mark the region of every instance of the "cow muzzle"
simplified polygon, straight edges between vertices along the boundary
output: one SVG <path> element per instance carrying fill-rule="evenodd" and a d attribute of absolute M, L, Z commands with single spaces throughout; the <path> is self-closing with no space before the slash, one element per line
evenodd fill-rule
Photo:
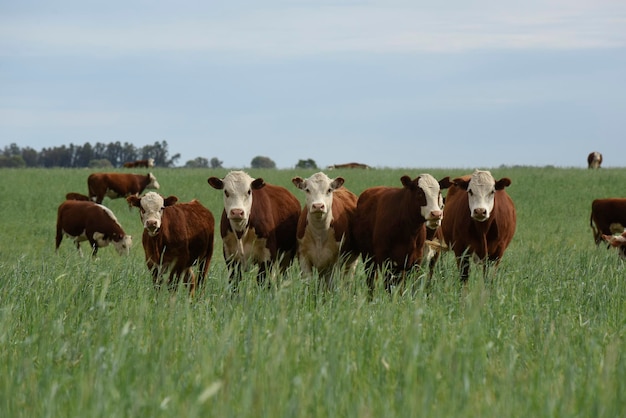
<path fill-rule="evenodd" d="M 471 218 L 479 222 L 482 222 L 486 221 L 489 217 L 489 213 L 487 209 L 483 208 L 476 208 L 472 211 Z"/>
<path fill-rule="evenodd" d="M 160 227 L 159 223 L 155 220 L 147 220 L 144 227 L 149 236 L 155 236 L 159 233 L 160 229 Z"/>

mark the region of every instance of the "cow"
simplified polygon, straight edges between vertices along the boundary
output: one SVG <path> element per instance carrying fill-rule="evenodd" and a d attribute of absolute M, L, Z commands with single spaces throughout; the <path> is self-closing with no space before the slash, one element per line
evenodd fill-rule
<path fill-rule="evenodd" d="M 65 200 L 58 208 L 57 212 L 56 233 L 56 249 L 57 254 L 64 235 L 73 238 L 78 251 L 82 254 L 80 243 L 88 240 L 92 250 L 92 256 L 96 256 L 99 248 L 108 246 L 111 242 L 120 255 L 128 255 L 132 244 L 132 237 L 126 234 L 112 211 L 104 206 L 90 201 L 72 200 Z"/>
<path fill-rule="evenodd" d="M 94 173 L 88 176 L 88 191 L 90 199 L 101 204 L 105 196 L 111 199 L 124 197 L 125 198 L 131 195 L 139 196 L 145 189 L 159 189 L 160 186 L 155 176 L 151 172 L 146 175 L 119 173 Z"/>
<path fill-rule="evenodd" d="M 619 258 L 622 260 L 626 260 L 626 231 L 620 235 L 614 236 L 616 235 L 608 235 L 602 234 L 602 239 L 608 243 L 609 247 L 613 247 L 618 249 Z"/>
<path fill-rule="evenodd" d="M 402 187 L 375 186 L 364 190 L 358 197 L 353 233 L 358 248 L 365 265 L 370 299 L 373 295 L 376 277 L 380 272 L 384 278 L 385 287 L 390 293 L 394 286 L 404 285 L 406 273 L 421 265 L 426 237 L 426 227 L 435 229 L 440 225 L 443 215 L 443 199 L 440 191 L 450 185 L 449 176 L 437 181 L 431 174 L 421 174 L 413 180 L 407 175 L 401 176 Z"/>
<path fill-rule="evenodd" d="M 339 169 L 347 168 L 351 169 L 356 168 L 364 169 L 368 169 L 371 167 L 366 164 L 354 162 L 349 162 L 351 163 L 336 164 L 328 166 L 328 170 Z"/>
<path fill-rule="evenodd" d="M 514 235 L 516 227 L 516 213 L 514 202 L 504 189 L 511 185 L 511 180 L 505 177 L 496 181 L 489 171 L 475 170 L 472 174 L 454 179 L 446 197 L 445 215 L 441 227 L 445 243 L 454 251 L 460 271 L 461 283 L 466 284 L 469 276 L 469 258 L 471 254 L 476 261 L 483 262 L 484 272 L 489 262 L 497 266 Z"/>
<path fill-rule="evenodd" d="M 292 183 L 299 189 L 304 191 L 306 202 L 300 214 L 297 231 L 297 238 L 298 242 L 297 253 L 300 266 L 304 275 L 310 277 L 314 270 L 318 272 L 322 287 L 328 289 L 332 286 L 332 277 L 336 266 L 342 265 L 344 275 L 355 269 L 359 254 L 354 245 L 351 232 L 358 196 L 344 187 L 344 177 L 329 178 L 324 172 L 318 172 L 306 179 L 297 176 L 292 179 Z"/>
<path fill-rule="evenodd" d="M 214 243 L 214 229 L 215 223 L 213 214 L 196 199 L 186 203 L 178 203 L 178 197 L 172 195 L 166 198 L 155 192 L 149 192 L 141 197 L 131 195 L 126 198 L 130 206 L 139 208 L 141 221 L 143 226 L 142 242 L 144 250 L 146 264 L 153 277 L 153 282 L 156 288 L 160 289 L 166 273 L 170 271 L 166 283 L 171 291 L 177 289 L 182 277 L 184 284 L 189 287 L 189 292 L 193 296 L 196 290 L 201 287 L 209 269 L 213 253 Z M 193 266 L 198 267 L 198 276 L 194 274 Z"/>
<path fill-rule="evenodd" d="M 223 191 L 224 208 L 221 215 L 220 232 L 223 242 L 223 254 L 229 270 L 229 282 L 235 292 L 242 277 L 242 271 L 254 265 L 258 266 L 257 281 L 259 285 L 266 283 L 267 271 L 277 263 L 281 273 L 289 266 L 295 256 L 297 244 L 296 233 L 301 208 L 299 200 L 284 187 L 266 183 L 262 178 L 253 178 L 244 171 L 231 171 L 222 179 L 210 176 L 207 181 L 211 187 Z"/>
<path fill-rule="evenodd" d="M 141 167 L 150 168 L 154 167 L 154 159 L 152 158 L 148 158 L 150 159 L 145 159 L 126 162 L 122 165 L 126 168 L 139 168 Z"/>
<path fill-rule="evenodd" d="M 596 151 L 594 151 L 589 154 L 587 158 L 588 165 L 588 169 L 599 169 L 601 166 L 603 158 L 601 153 Z"/>
<path fill-rule="evenodd" d="M 66 200 L 72 200 L 87 201 L 91 201 L 91 199 L 86 195 L 80 193 L 74 192 L 69 192 L 65 195 Z"/>
<path fill-rule="evenodd" d="M 590 219 L 590 226 L 592 231 L 595 244 L 598 245 L 603 242 L 603 235 L 608 235 L 621 234 L 624 230 L 626 223 L 626 198 L 606 198 L 604 199 L 596 199 L 592 201 Z"/>

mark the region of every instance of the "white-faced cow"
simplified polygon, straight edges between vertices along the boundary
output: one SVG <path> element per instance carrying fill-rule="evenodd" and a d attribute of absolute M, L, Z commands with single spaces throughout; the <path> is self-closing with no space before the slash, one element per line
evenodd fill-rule
<path fill-rule="evenodd" d="M 604 199 L 597 199 L 592 202 L 590 221 L 590 225 L 593 233 L 594 241 L 598 246 L 603 240 L 603 235 L 607 235 L 622 234 L 626 225 L 626 198 L 608 198 Z"/>
<path fill-rule="evenodd" d="M 602 155 L 600 152 L 594 151 L 589 154 L 587 158 L 588 165 L 588 169 L 598 169 L 601 167 L 602 161 L 603 160 Z"/>
<path fill-rule="evenodd" d="M 98 248 L 108 246 L 111 242 L 120 255 L 128 255 L 132 242 L 131 236 L 126 234 L 111 210 L 101 205 L 90 201 L 74 200 L 66 200 L 58 207 L 56 229 L 56 250 L 57 253 L 64 235 L 73 238 L 76 246 L 80 252 L 80 242 L 88 241 L 92 249 L 92 255 L 96 256 Z"/>
<path fill-rule="evenodd" d="M 365 264 L 370 298 L 375 288 L 375 278 L 379 273 L 383 273 L 386 290 L 392 291 L 392 286 L 404 284 L 406 273 L 421 265 L 426 238 L 426 227 L 434 229 L 439 226 L 443 216 L 443 201 L 440 189 L 449 187 L 449 176 L 438 182 L 431 174 L 422 174 L 412 180 L 409 176 L 401 176 L 402 187 L 393 187 L 379 186 L 368 188 L 361 193 L 358 199 L 353 232 L 353 236 Z"/>
<path fill-rule="evenodd" d="M 618 253 L 621 260 L 626 260 L 626 232 L 621 233 L 623 234 L 617 236 L 613 235 L 602 235 L 603 240 L 604 240 L 611 246 L 618 249 Z"/>
<path fill-rule="evenodd" d="M 146 175 L 119 173 L 93 173 L 88 178 L 88 185 L 89 197 L 97 203 L 101 203 L 106 195 L 111 199 L 126 197 L 133 195 L 138 196 L 146 189 L 159 189 L 160 186 L 155 176 L 150 172 Z"/>
<path fill-rule="evenodd" d="M 329 289 L 333 280 L 333 274 L 337 266 L 342 266 L 345 275 L 355 268 L 359 253 L 354 246 L 351 234 L 351 228 L 354 218 L 358 197 L 343 186 L 345 180 L 341 177 L 331 179 L 321 171 L 305 179 L 297 176 L 292 179 L 294 185 L 305 192 L 306 202 L 301 212 L 297 229 L 298 247 L 298 259 L 302 272 L 307 276 L 311 276 L 313 269 L 317 271 L 324 287 Z"/>
<path fill-rule="evenodd" d="M 178 286 L 181 278 L 193 296 L 196 289 L 201 286 L 209 269 L 213 252 L 215 220 L 211 212 L 195 199 L 187 203 L 178 203 L 177 196 L 171 196 L 164 198 L 156 192 L 149 192 L 140 198 L 134 195 L 127 197 L 128 204 L 139 208 L 143 229 L 142 242 L 145 254 L 146 265 L 152 274 L 155 286 L 159 289 L 168 270 L 169 274 L 167 284 L 170 290 L 175 290 Z M 193 270 L 195 265 L 198 269 L 197 278 Z"/>
<path fill-rule="evenodd" d="M 514 235 L 516 227 L 516 213 L 514 203 L 504 189 L 512 183 L 508 177 L 496 181 L 489 171 L 476 170 L 473 174 L 455 179 L 446 196 L 445 216 L 441 226 L 445 242 L 454 251 L 460 271 L 461 281 L 466 284 L 469 274 L 469 257 L 473 255 L 477 261 L 484 262 L 484 268 L 490 262 L 497 266 Z"/>
<path fill-rule="evenodd" d="M 296 235 L 298 220 L 301 208 L 299 200 L 284 187 L 268 184 L 261 178 L 254 178 L 242 171 L 231 171 L 222 179 L 215 177 L 208 178 L 208 182 L 211 187 L 223 191 L 224 209 L 221 216 L 220 229 L 223 245 L 223 252 L 229 270 L 230 282 L 235 291 L 242 276 L 242 271 L 254 265 L 258 266 L 257 282 L 262 285 L 266 280 L 266 273 L 277 261 L 281 272 L 291 263 L 295 255 L 297 246 Z"/>
<path fill-rule="evenodd" d="M 150 168 L 154 167 L 154 159 L 152 158 L 148 158 L 150 159 L 145 159 L 126 162 L 122 165 L 126 168 L 142 168 L 140 167 Z"/>

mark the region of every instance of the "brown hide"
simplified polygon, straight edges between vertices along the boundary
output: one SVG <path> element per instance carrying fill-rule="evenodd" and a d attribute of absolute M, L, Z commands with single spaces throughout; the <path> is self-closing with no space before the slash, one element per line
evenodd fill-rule
<path fill-rule="evenodd" d="M 469 274 L 469 256 L 474 253 L 479 259 L 493 261 L 497 264 L 513 238 L 516 227 L 516 213 L 513 201 L 504 189 L 496 190 L 493 210 L 488 220 L 481 222 L 473 220 L 470 215 L 468 192 L 454 185 L 449 188 L 446 198 L 446 203 L 441 228 L 446 245 L 454 251 L 461 270 L 461 278 L 463 282 L 467 281 Z M 468 182 L 471 176 L 463 176 Z"/>
<path fill-rule="evenodd" d="M 67 201 L 68 200 L 74 200 L 87 201 L 91 201 L 91 199 L 87 196 L 83 194 L 75 192 L 68 192 L 65 197 Z"/>
<path fill-rule="evenodd" d="M 615 232 L 611 228 L 611 224 L 619 224 L 626 227 L 626 198 L 607 198 L 605 199 L 597 199 L 592 202 L 590 221 L 590 225 L 593 233 L 594 241 L 598 246 L 603 240 L 602 235 L 611 235 Z"/>
<path fill-rule="evenodd" d="M 107 190 L 112 190 L 120 197 L 126 197 L 132 195 L 138 195 L 143 192 L 146 187 L 150 182 L 150 174 L 146 175 L 119 173 L 94 173 L 88 176 L 88 181 L 89 198 L 93 200 L 97 203 L 101 203 L 107 194 Z"/>
<path fill-rule="evenodd" d="M 106 209 L 95 203 L 90 201 L 74 200 L 66 200 L 58 207 L 56 229 L 56 243 L 55 247 L 57 251 L 63 239 L 64 233 L 74 238 L 80 237 L 84 232 L 92 249 L 92 255 L 96 256 L 99 247 L 93 237 L 94 233 L 98 232 L 104 235 L 103 239 L 113 242 L 118 242 L 123 239 L 126 234 L 119 224 L 106 212 Z M 80 250 L 80 244 L 77 240 L 76 245 Z"/>

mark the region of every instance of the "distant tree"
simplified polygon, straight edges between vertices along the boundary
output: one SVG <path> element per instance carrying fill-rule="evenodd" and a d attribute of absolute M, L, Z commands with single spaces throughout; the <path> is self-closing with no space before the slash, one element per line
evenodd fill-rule
<path fill-rule="evenodd" d="M 22 149 L 22 158 L 23 158 L 25 162 L 27 167 L 35 167 L 38 165 L 39 157 L 39 153 L 35 150 L 33 148 L 27 147 Z"/>
<path fill-rule="evenodd" d="M 305 160 L 300 159 L 296 165 L 296 168 L 301 169 L 316 169 L 318 168 L 316 163 L 313 159 L 309 159 Z"/>
<path fill-rule="evenodd" d="M 251 164 L 251 168 L 276 168 L 276 166 L 275 162 L 268 157 L 262 156 L 257 156 L 252 159 Z"/>
<path fill-rule="evenodd" d="M 210 164 L 211 168 L 216 169 L 222 168 L 223 161 L 222 161 L 215 157 L 213 157 L 212 159 L 211 157 Z"/>
<path fill-rule="evenodd" d="M 98 159 L 90 161 L 88 167 L 91 168 L 98 169 L 109 168 L 113 168 L 113 166 L 111 162 L 107 159 Z"/>
<path fill-rule="evenodd" d="M 168 156 L 168 145 L 166 141 L 161 141 L 161 144 L 157 141 L 152 145 L 148 145 L 143 147 L 141 151 L 142 159 L 153 158 L 155 166 L 164 167 L 170 167 L 174 166 L 177 160 L 181 158 L 179 152 L 170 158 Z"/>
<path fill-rule="evenodd" d="M 195 158 L 197 159 L 187 161 L 184 167 L 189 168 L 208 168 L 208 161 L 206 158 L 200 157 Z"/>
<path fill-rule="evenodd" d="M 26 164 L 21 155 L 13 155 L 8 157 L 4 155 L 0 155 L 0 168 L 22 168 L 26 166 Z"/>

